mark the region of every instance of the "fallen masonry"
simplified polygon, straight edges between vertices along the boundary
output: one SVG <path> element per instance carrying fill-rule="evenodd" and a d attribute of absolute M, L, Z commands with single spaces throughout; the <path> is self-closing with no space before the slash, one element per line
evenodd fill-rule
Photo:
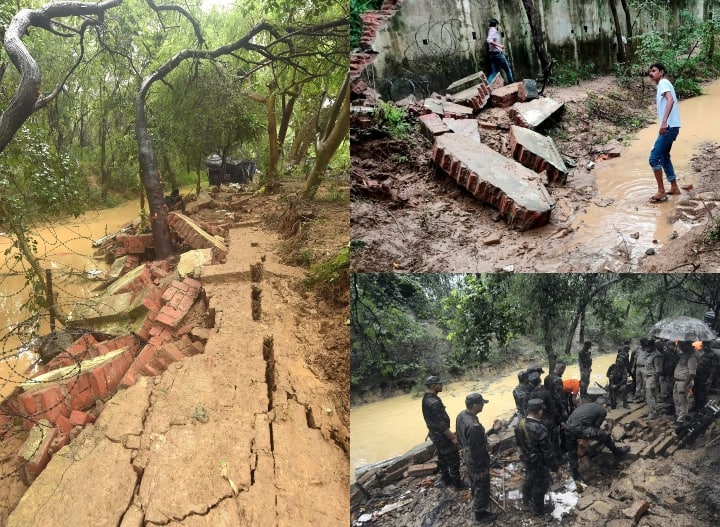
<path fill-rule="evenodd" d="M 475 143 L 461 135 L 453 134 L 444 134 L 436 138 L 433 153 L 433 158 L 436 165 L 477 198 L 496 207 L 512 227 L 522 230 L 543 226 L 548 222 L 554 202 L 542 183 L 534 172 L 505 157 L 484 145 Z"/>
<path fill-rule="evenodd" d="M 684 431 L 674 429 L 673 416 L 665 415 L 651 421 L 644 418 L 648 408 L 643 404 L 632 404 L 630 409 L 609 410 L 607 424 L 617 442 L 631 447 L 630 454 L 620 461 L 596 441 L 580 441 L 580 471 L 585 477 L 584 482 L 576 484 L 563 467 L 560 477 L 553 475 L 552 499 L 555 519 L 570 515 L 569 525 L 615 525 L 619 527 L 630 527 L 642 520 L 641 525 L 663 526 L 674 517 L 673 525 L 690 524 L 695 514 L 681 502 L 683 492 L 694 492 L 694 485 L 687 489 L 672 488 L 683 480 L 692 481 L 694 465 L 702 457 L 718 460 L 717 431 L 703 429 L 693 450 L 686 448 L 683 441 Z M 399 457 L 357 469 L 351 489 L 351 517 L 353 526 L 396 525 L 411 525 L 403 518 L 416 518 L 419 523 L 437 518 L 439 510 L 444 508 L 443 517 L 450 518 L 468 514 L 471 508 L 466 495 L 443 489 L 438 479 L 434 445 L 428 441 Z M 521 489 L 525 477 L 514 443 L 513 424 L 497 420 L 488 436 L 491 465 L 493 508 L 501 514 L 502 525 L 509 525 L 528 516 L 521 505 Z M 711 401 L 707 415 L 716 418 L 720 411 L 717 402 Z M 610 490 L 600 485 L 604 478 L 610 478 Z M 675 469 L 675 474 L 667 468 L 669 462 Z M 694 422 L 703 420 L 700 412 Z M 448 522 L 433 523 L 439 525 L 453 525 Z M 610 523 L 604 523 L 610 518 L 618 518 Z M 671 463 L 674 458 L 682 461 Z"/>

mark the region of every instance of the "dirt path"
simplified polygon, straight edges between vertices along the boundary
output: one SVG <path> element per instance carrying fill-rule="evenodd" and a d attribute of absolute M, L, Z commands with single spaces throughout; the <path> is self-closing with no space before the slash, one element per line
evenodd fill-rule
<path fill-rule="evenodd" d="M 230 231 L 227 264 L 203 268 L 201 279 L 209 297 L 209 309 L 216 319 L 204 352 L 171 365 L 163 374 L 153 378 L 143 377 L 133 387 L 119 392 L 107 403 L 95 425 L 88 425 L 70 445 L 56 453 L 47 467 L 25 493 L 8 520 L 7 526 L 52 526 L 81 525 L 130 527 L 143 525 L 226 526 L 348 525 L 349 419 L 343 364 L 347 363 L 347 339 L 343 328 L 344 310 L 327 307 L 302 287 L 303 269 L 280 264 L 278 255 L 281 239 L 252 220 Z M 252 284 L 250 266 L 263 262 L 262 279 Z M 332 379 L 318 363 L 339 372 Z M 260 312 L 252 307 L 251 296 L 259 297 Z"/>

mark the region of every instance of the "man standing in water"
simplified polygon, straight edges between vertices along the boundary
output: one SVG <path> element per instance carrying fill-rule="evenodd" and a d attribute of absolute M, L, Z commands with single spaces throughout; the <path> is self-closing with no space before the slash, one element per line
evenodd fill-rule
<path fill-rule="evenodd" d="M 650 66 L 649 76 L 657 84 L 656 95 L 657 116 L 660 121 L 659 133 L 649 157 L 649 162 L 654 174 L 657 184 L 657 193 L 649 199 L 655 203 L 667 200 L 667 194 L 680 194 L 681 192 L 677 185 L 675 172 L 670 156 L 670 150 L 679 133 L 680 127 L 679 107 L 677 97 L 672 83 L 665 77 L 666 71 L 664 65 L 660 63 L 655 63 Z M 671 186 L 669 192 L 664 191 L 663 170 L 667 179 Z"/>
<path fill-rule="evenodd" d="M 456 436 L 450 429 L 450 418 L 441 400 L 437 394 L 442 391 L 443 382 L 438 376 L 431 376 L 426 379 L 427 392 L 423 395 L 422 406 L 423 416 L 429 431 L 429 436 L 436 448 L 438 459 L 438 468 L 441 474 L 441 480 L 447 486 L 452 486 L 457 490 L 462 490 L 468 487 L 460 479 L 460 462 L 458 450 L 459 448 Z"/>
<path fill-rule="evenodd" d="M 487 509 L 490 504 L 490 459 L 487 447 L 487 438 L 484 427 L 479 421 L 477 415 L 489 401 L 484 399 L 480 393 L 469 393 L 465 400 L 466 409 L 458 414 L 456 421 L 456 429 L 459 441 L 463 449 L 463 457 L 471 483 L 473 498 L 473 509 L 476 522 L 493 522 L 498 516 Z"/>

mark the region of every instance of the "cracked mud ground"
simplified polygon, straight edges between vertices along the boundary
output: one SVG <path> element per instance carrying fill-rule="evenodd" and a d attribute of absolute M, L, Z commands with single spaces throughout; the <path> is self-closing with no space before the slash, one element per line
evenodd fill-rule
<path fill-rule="evenodd" d="M 333 379 L 326 379 L 328 368 L 344 365 L 347 346 L 337 328 L 343 328 L 344 311 L 328 309 L 302 290 L 303 269 L 280 264 L 276 254 L 280 241 L 275 235 L 252 223 L 231 231 L 228 263 L 204 268 L 201 278 L 217 318 L 204 352 L 173 364 L 157 378 L 142 377 L 135 386 L 119 392 L 109 401 L 94 426 L 90 424 L 69 446 L 57 453 L 11 514 L 8 526 L 65 526 L 70 525 L 115 526 L 276 526 L 345 525 L 349 524 L 348 497 L 349 452 L 348 405 Z M 250 271 L 264 256 L 262 280 L 252 283 Z M 253 287 L 260 298 L 260 317 L 255 321 L 251 301 Z"/>

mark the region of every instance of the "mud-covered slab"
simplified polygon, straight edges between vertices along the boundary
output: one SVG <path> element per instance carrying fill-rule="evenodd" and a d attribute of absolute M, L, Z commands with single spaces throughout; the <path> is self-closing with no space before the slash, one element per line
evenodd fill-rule
<path fill-rule="evenodd" d="M 448 86 L 446 90 L 448 94 L 455 94 L 464 90 L 480 84 L 488 85 L 488 80 L 484 72 L 480 72 L 477 72 L 461 79 L 455 81 Z"/>
<path fill-rule="evenodd" d="M 514 159 L 537 173 L 546 172 L 548 183 L 558 183 L 562 184 L 566 182 L 568 170 L 552 138 L 543 135 L 529 129 L 514 125 L 510 128 L 510 150 Z"/>
<path fill-rule="evenodd" d="M 540 126 L 547 120 L 561 110 L 564 106 L 563 102 L 551 98 L 545 97 L 525 102 L 515 102 L 509 112 L 510 116 L 513 122 L 517 125 L 534 130 Z"/>
<path fill-rule="evenodd" d="M 505 157 L 486 146 L 475 142 L 468 138 L 455 134 L 443 134 L 436 139 L 433 151 L 434 162 L 445 172 L 477 198 L 497 208 L 512 227 L 522 230 L 543 226 L 548 222 L 554 201 L 538 178 L 537 174 L 511 159 Z"/>

